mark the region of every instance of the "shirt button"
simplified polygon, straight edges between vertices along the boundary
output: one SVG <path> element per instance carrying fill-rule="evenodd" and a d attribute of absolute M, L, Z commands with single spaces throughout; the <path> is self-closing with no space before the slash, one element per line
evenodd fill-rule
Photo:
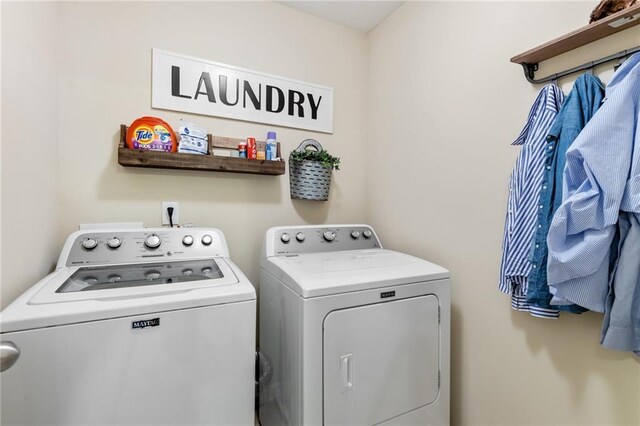
<path fill-rule="evenodd" d="M 538 228 L 542 228 L 542 225 L 538 225 Z"/>
<path fill-rule="evenodd" d="M 539 244 L 536 244 L 535 247 L 538 248 L 539 248 Z"/>
<path fill-rule="evenodd" d="M 542 209 L 543 207 L 543 205 L 539 205 L 539 208 Z"/>
<path fill-rule="evenodd" d="M 551 169 L 551 166 L 546 166 L 546 169 L 549 170 Z"/>
<path fill-rule="evenodd" d="M 553 150 L 553 146 L 549 146 L 548 148 L 549 150 Z"/>
<path fill-rule="evenodd" d="M 538 267 L 534 264 L 533 267 L 534 269 Z"/>
<path fill-rule="evenodd" d="M 542 188 L 545 190 L 547 189 L 547 186 L 545 185 L 544 184 Z"/>

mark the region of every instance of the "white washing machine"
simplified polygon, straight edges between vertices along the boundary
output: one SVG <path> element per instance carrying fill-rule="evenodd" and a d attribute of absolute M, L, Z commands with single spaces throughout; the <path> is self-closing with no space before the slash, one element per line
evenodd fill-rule
<path fill-rule="evenodd" d="M 260 274 L 260 332 L 259 349 L 267 363 L 259 394 L 259 418 L 262 425 L 449 425 L 450 275 L 446 269 L 421 259 L 383 248 L 373 229 L 365 225 L 328 225 L 279 227 L 267 230 Z"/>
<path fill-rule="evenodd" d="M 19 297 L 0 314 L 2 369 L 1 375 L 1 425 L 254 425 L 256 295 L 253 286 L 231 260 L 223 233 L 216 229 L 175 228 L 147 229 L 119 228 L 77 231 L 68 238 L 60 256 L 56 270 Z"/>

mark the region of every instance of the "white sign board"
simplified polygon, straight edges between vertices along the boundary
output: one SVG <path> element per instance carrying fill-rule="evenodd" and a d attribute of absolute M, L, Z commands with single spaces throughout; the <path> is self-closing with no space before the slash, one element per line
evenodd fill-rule
<path fill-rule="evenodd" d="M 196 58 L 168 52 L 153 48 L 152 89 L 152 107 L 157 108 L 249 121 L 310 130 L 327 133 L 333 133 L 333 88 L 307 83 Z"/>

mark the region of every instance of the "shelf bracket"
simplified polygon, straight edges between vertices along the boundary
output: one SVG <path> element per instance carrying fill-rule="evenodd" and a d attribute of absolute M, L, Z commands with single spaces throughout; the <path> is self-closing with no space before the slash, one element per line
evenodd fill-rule
<path fill-rule="evenodd" d="M 640 46 L 638 46 L 596 60 L 588 62 L 579 66 L 562 71 L 543 78 L 535 79 L 535 72 L 538 71 L 539 67 L 538 63 L 531 64 L 529 63 L 521 63 L 527 81 L 533 84 L 540 84 L 552 81 L 556 81 L 560 78 L 583 71 L 590 70 L 599 65 L 613 61 L 627 58 L 635 53 L 640 52 Z"/>

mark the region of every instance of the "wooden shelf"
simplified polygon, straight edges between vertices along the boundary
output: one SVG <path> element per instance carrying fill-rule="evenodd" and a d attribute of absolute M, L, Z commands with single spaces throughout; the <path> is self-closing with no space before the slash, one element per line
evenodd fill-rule
<path fill-rule="evenodd" d="M 634 26 L 640 24 L 640 3 L 634 6 L 612 15 L 543 44 L 511 58 L 511 63 L 524 64 L 535 64 L 605 37 Z"/>
<path fill-rule="evenodd" d="M 285 171 L 285 161 L 257 160 L 212 155 L 214 148 L 223 148 L 232 149 L 236 148 L 241 139 L 225 138 L 208 135 L 209 143 L 209 155 L 190 154 L 184 153 L 129 149 L 125 144 L 127 129 L 127 125 L 120 125 L 120 141 L 118 147 L 118 163 L 125 167 L 137 167 L 186 170 L 196 170 L 220 172 L 241 173 L 267 175 L 283 175 Z M 280 158 L 280 146 L 278 142 L 278 155 Z"/>

